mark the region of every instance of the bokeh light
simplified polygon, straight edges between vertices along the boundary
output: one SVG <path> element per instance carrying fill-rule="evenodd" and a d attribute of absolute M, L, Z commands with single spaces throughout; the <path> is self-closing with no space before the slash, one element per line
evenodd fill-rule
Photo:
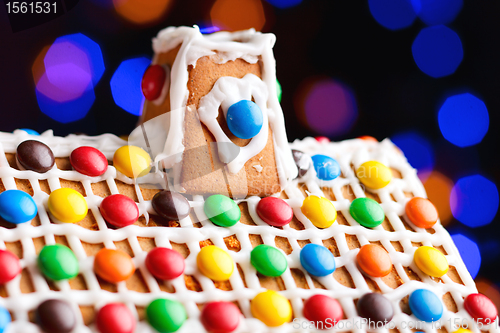
<path fill-rule="evenodd" d="M 265 26 L 266 19 L 261 0 L 240 0 L 236 1 L 232 0 L 217 0 L 213 5 L 210 12 L 210 16 L 213 24 L 224 29 L 222 30 L 234 31 L 255 28 L 258 32 Z"/>
<path fill-rule="evenodd" d="M 68 123 L 84 118 L 93 104 L 95 97 L 93 89 L 103 75 L 105 69 L 102 54 L 99 45 L 83 34 L 78 33 L 57 38 L 52 45 L 44 47 L 36 58 L 32 68 L 32 72 L 36 87 L 36 95 L 40 110 L 51 118 L 62 123 Z"/>
<path fill-rule="evenodd" d="M 267 2 L 276 7 L 279 8 L 283 9 L 293 7 L 298 5 L 303 2 L 301 1 L 303 0 L 266 0 Z"/>
<path fill-rule="evenodd" d="M 470 227 L 478 227 L 486 225 L 490 223 L 497 213 L 499 202 L 499 196 L 497 188 L 495 184 L 481 175 L 472 175 L 461 178 L 457 181 L 450 195 L 450 206 L 454 217 L 464 224 Z"/>
<path fill-rule="evenodd" d="M 414 60 L 420 70 L 431 77 L 438 78 L 446 76 L 454 73 L 460 64 L 463 58 L 463 52 L 462 43 L 459 36 L 454 31 L 447 27 L 442 25 L 422 29 L 415 39 L 412 45 L 412 52 Z"/>
<path fill-rule="evenodd" d="M 461 10 L 463 5 L 463 0 L 412 0 L 416 9 L 418 8 L 418 16 L 425 24 L 430 25 L 448 24 L 454 20 Z"/>
<path fill-rule="evenodd" d="M 436 171 L 432 171 L 431 173 L 425 176 L 425 180 L 423 184 L 426 191 L 429 199 L 437 208 L 442 225 L 446 226 L 449 224 L 453 217 L 450 206 L 450 196 L 453 186 L 453 181 L 441 173 Z"/>
<path fill-rule="evenodd" d="M 295 102 L 296 109 L 300 117 L 305 120 L 310 129 L 321 135 L 332 137 L 342 135 L 350 131 L 358 116 L 357 104 L 352 90 L 344 84 L 329 78 L 309 78 L 303 82 L 299 88 Z"/>
<path fill-rule="evenodd" d="M 137 116 L 141 115 L 144 98 L 141 87 L 141 83 L 144 72 L 151 62 L 147 57 L 140 57 L 123 61 L 119 66 L 113 75 L 110 82 L 111 90 L 113 98 L 116 104 L 128 112 Z"/>
<path fill-rule="evenodd" d="M 444 137 L 450 142 L 460 147 L 466 147 L 480 143 L 488 131 L 489 125 L 489 116 L 487 108 L 483 101 L 469 93 L 465 93 L 448 97 L 441 107 L 438 113 L 438 121 L 440 129 Z"/>
<path fill-rule="evenodd" d="M 391 140 L 401 149 L 411 165 L 418 170 L 418 173 L 421 178 L 429 175 L 434 166 L 434 152 L 431 143 L 422 135 L 414 131 L 410 131 L 408 132 L 402 132 L 391 136 Z"/>
<path fill-rule="evenodd" d="M 384 27 L 391 30 L 398 30 L 408 27 L 413 23 L 417 16 L 414 8 L 410 0 L 369 0 L 368 2 L 370 11 L 375 20 Z"/>
<path fill-rule="evenodd" d="M 480 278 L 480 279 L 475 280 L 476 286 L 478 290 L 478 292 L 483 294 L 487 296 L 495 305 L 499 310 L 500 308 L 500 288 L 494 284 L 490 281 L 484 278 Z"/>
<path fill-rule="evenodd" d="M 455 234 L 451 236 L 455 244 L 458 249 L 463 261 L 472 277 L 472 279 L 476 277 L 479 271 L 481 264 L 481 256 L 480 251 L 478 245 L 474 241 L 467 237 L 461 234 Z"/>
<path fill-rule="evenodd" d="M 146 0 L 148 1 L 140 0 L 113 0 L 113 4 L 117 13 L 125 19 L 135 24 L 141 25 L 155 23 L 161 20 L 166 15 L 172 4 L 173 0 Z"/>

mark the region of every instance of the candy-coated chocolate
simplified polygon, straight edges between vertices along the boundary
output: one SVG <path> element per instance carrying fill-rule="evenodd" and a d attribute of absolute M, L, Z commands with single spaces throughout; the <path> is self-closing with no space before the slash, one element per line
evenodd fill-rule
<path fill-rule="evenodd" d="M 251 252 L 250 257 L 251 264 L 255 267 L 258 272 L 265 276 L 277 277 L 283 274 L 288 267 L 287 260 L 284 254 L 278 249 L 272 246 L 264 244 L 260 244 L 254 248 Z"/>
<path fill-rule="evenodd" d="M 98 312 L 95 319 L 97 328 L 100 333 L 133 333 L 135 329 L 136 325 L 136 320 L 129 308 L 125 305 L 121 303 L 109 303 L 102 307 Z"/>
<path fill-rule="evenodd" d="M 4 333 L 5 331 L 8 327 L 11 322 L 12 319 L 10 314 L 8 310 L 2 306 L 0 306 L 0 333 Z"/>
<path fill-rule="evenodd" d="M 341 173 L 340 165 L 336 160 L 328 156 L 319 154 L 311 156 L 313 165 L 319 179 L 328 181 L 337 178 Z"/>
<path fill-rule="evenodd" d="M 464 328 L 459 328 L 455 331 L 452 332 L 455 333 L 472 333 L 472 331 L 468 329 Z"/>
<path fill-rule="evenodd" d="M 367 141 L 374 142 L 378 142 L 378 140 L 372 136 L 367 135 L 363 135 L 365 136 L 361 136 L 357 138 L 360 139 Z"/>
<path fill-rule="evenodd" d="M 36 310 L 36 321 L 44 332 L 57 333 L 69 333 L 74 329 L 77 323 L 75 314 L 70 304 L 65 301 L 57 299 L 50 299 L 40 303 Z"/>
<path fill-rule="evenodd" d="M 438 296 L 431 291 L 424 289 L 417 289 L 410 294 L 409 301 L 409 305 L 412 312 L 415 317 L 420 320 L 427 322 L 432 322 L 436 321 L 440 319 L 443 313 L 443 306 L 441 301 Z"/>
<path fill-rule="evenodd" d="M 278 101 L 281 102 L 282 98 L 282 88 L 280 83 L 277 78 L 276 81 L 276 86 Z"/>
<path fill-rule="evenodd" d="M 324 144 L 331 142 L 329 141 L 331 140 L 327 137 L 323 136 L 316 136 L 315 138 L 317 142 Z"/>
<path fill-rule="evenodd" d="M 30 135 L 39 136 L 40 134 L 36 131 L 32 129 L 26 128 L 22 128 L 19 130 L 22 130 L 26 132 L 26 133 Z"/>
<path fill-rule="evenodd" d="M 308 273 L 315 276 L 325 276 L 330 274 L 334 272 L 336 265 L 334 257 L 332 253 L 325 247 L 317 244 L 309 243 L 302 248 L 300 252 L 300 260 L 301 264 Z"/>
<path fill-rule="evenodd" d="M 21 267 L 20 262 L 17 256 L 11 252 L 7 250 L 0 250 L 0 285 L 8 282 L 15 278 L 21 271 Z"/>
<path fill-rule="evenodd" d="M 436 208 L 430 200 L 424 198 L 418 197 L 414 197 L 408 201 L 405 207 L 405 211 L 410 221 L 416 226 L 422 228 L 431 228 L 437 222 L 438 218 L 438 212 Z"/>
<path fill-rule="evenodd" d="M 0 216 L 5 220 L 12 223 L 17 224 L 24 223 L 32 220 L 36 216 L 37 212 L 37 207 L 35 202 L 31 196 L 27 193 L 23 191 L 15 189 L 11 189 L 0 193 Z"/>
<path fill-rule="evenodd" d="M 80 193 L 73 189 L 67 188 L 60 188 L 50 193 L 48 201 L 48 207 L 51 214 L 59 221 L 67 223 L 75 223 L 81 221 L 87 215 L 88 207 L 85 198 Z"/>
<path fill-rule="evenodd" d="M 327 228 L 331 226 L 335 221 L 337 217 L 337 212 L 334 206 L 331 201 L 323 197 L 319 197 L 314 195 L 310 195 L 304 199 L 301 209 L 302 213 L 318 228 Z"/>
<path fill-rule="evenodd" d="M 219 226 L 225 227 L 229 227 L 235 225 L 239 221 L 241 216 L 241 212 L 237 204 L 230 198 L 224 195 L 216 194 L 207 198 L 204 204 L 204 211 L 208 218 L 215 224 Z"/>
<path fill-rule="evenodd" d="M 349 210 L 352 217 L 360 224 L 365 227 L 369 228 L 373 228 L 379 225 L 383 222 L 385 218 L 385 214 L 382 208 L 379 203 L 372 199 L 368 198 L 355 198 L 351 203 Z"/>
<path fill-rule="evenodd" d="M 383 277 L 387 275 L 391 272 L 392 268 L 392 262 L 390 257 L 386 250 L 380 246 L 375 244 L 364 244 L 360 249 L 357 255 L 357 262 L 362 271 L 370 276 L 375 277 Z"/>
<path fill-rule="evenodd" d="M 210 302 L 205 305 L 201 313 L 200 320 L 206 330 L 210 333 L 230 333 L 236 330 L 240 321 L 241 313 L 238 307 L 234 303 L 223 301 L 217 301 L 213 302 Z"/>
<path fill-rule="evenodd" d="M 229 130 L 237 137 L 241 139 L 251 139 L 259 133 L 263 125 L 263 115 L 262 111 L 258 105 L 252 101 L 248 100 L 242 100 L 236 103 L 235 103 L 228 108 L 226 116 L 226 119 Z"/>
<path fill-rule="evenodd" d="M 145 176 L 147 174 L 148 174 L 151 168 L 151 157 L 146 151 L 139 147 L 135 146 L 128 145 L 119 148 L 115 152 L 113 159 L 113 164 L 116 169 L 127 177 L 134 178 Z"/>
<path fill-rule="evenodd" d="M 303 314 L 306 319 L 310 321 L 314 321 L 316 324 L 316 328 L 321 329 L 328 329 L 332 328 L 335 324 L 343 318 L 343 310 L 340 304 L 337 300 L 325 295 L 317 294 L 311 297 L 305 301 L 303 310 Z"/>
<path fill-rule="evenodd" d="M 227 252 L 222 249 L 218 247 L 213 245 L 209 245 L 202 248 L 197 256 L 197 265 L 200 271 L 206 276 L 211 279 L 215 281 L 224 281 L 229 279 L 233 272 L 234 268 L 234 263 L 232 258 Z"/>
<path fill-rule="evenodd" d="M 415 251 L 414 255 L 414 259 L 415 263 L 424 273 L 434 277 L 440 277 L 444 275 L 448 272 L 449 267 L 448 262 L 446 258 L 440 251 L 433 247 L 427 246 L 421 246 Z"/>
<path fill-rule="evenodd" d="M 71 249 L 64 245 L 58 244 L 54 244 L 52 245 L 45 245 L 38 256 L 37 263 L 42 273 L 49 279 L 57 281 L 73 278 L 78 275 L 79 269 L 79 263 L 75 255 Z"/>
<path fill-rule="evenodd" d="M 159 279 L 169 280 L 174 279 L 181 275 L 184 271 L 185 267 L 184 259 L 181 254 L 176 251 L 172 249 L 161 247 L 156 247 L 148 253 L 145 261 L 145 265 L 152 275 Z"/>
<path fill-rule="evenodd" d="M 161 94 L 165 81 L 167 74 L 164 68 L 160 65 L 156 64 L 157 65 L 152 65 L 147 68 L 143 76 L 141 83 L 141 87 L 145 98 L 150 101 L 157 99 Z"/>
<path fill-rule="evenodd" d="M 301 151 L 294 149 L 292 149 L 292 153 L 293 155 L 294 161 L 298 169 L 298 177 L 303 177 L 309 170 L 312 166 L 312 161 L 310 157 Z"/>
<path fill-rule="evenodd" d="M 152 327 L 161 333 L 175 332 L 181 327 L 187 318 L 187 314 L 185 308 L 179 301 L 160 298 L 151 302 L 146 309 L 146 316 L 148 321 Z"/>
<path fill-rule="evenodd" d="M 358 178 L 363 184 L 369 188 L 374 189 L 379 189 L 384 187 L 388 185 L 392 179 L 392 171 L 388 167 L 381 163 L 377 161 L 368 161 L 360 165 L 360 167 L 356 170 L 356 174 Z"/>
<path fill-rule="evenodd" d="M 41 142 L 36 140 L 27 140 L 19 144 L 16 151 L 16 156 L 17 160 L 22 167 L 27 170 L 31 170 L 40 173 L 44 173 L 51 169 L 55 163 L 55 159 L 54 155 L 52 151 L 48 146 Z"/>
<path fill-rule="evenodd" d="M 473 319 L 480 323 L 484 325 L 490 324 L 494 322 L 498 315 L 497 309 L 494 303 L 486 296 L 482 294 L 477 293 L 473 293 L 466 297 L 464 303 L 464 307 Z"/>
<path fill-rule="evenodd" d="M 97 149 L 93 147 L 86 146 L 82 146 L 73 150 L 69 157 L 72 167 L 78 172 L 88 176 L 95 177 L 99 176 L 105 173 L 108 167 L 108 162 L 104 154 Z"/>
<path fill-rule="evenodd" d="M 103 248 L 96 255 L 94 261 L 94 271 L 102 279 L 112 283 L 115 283 L 127 280 L 135 271 L 135 266 L 130 256 L 124 252 L 119 250 Z"/>
<path fill-rule="evenodd" d="M 292 317 L 292 309 L 289 300 L 274 290 L 267 290 L 256 295 L 251 302 L 251 312 L 253 316 L 261 321 L 269 327 L 277 327 L 291 321 Z"/>
<path fill-rule="evenodd" d="M 103 217 L 107 222 L 116 227 L 124 227 L 132 224 L 138 220 L 139 216 L 139 210 L 137 204 L 133 200 L 126 196 L 122 194 L 113 194 L 103 199 L 100 205 L 99 209 Z"/>
<path fill-rule="evenodd" d="M 384 325 L 391 321 L 394 315 L 394 311 L 393 307 L 391 303 L 386 297 L 381 294 L 377 293 L 367 293 L 361 297 L 358 301 L 357 305 L 357 309 L 358 315 L 371 321 L 375 327 Z"/>
<path fill-rule="evenodd" d="M 266 197 L 261 199 L 257 205 L 256 210 L 259 217 L 265 222 L 270 225 L 279 227 L 283 226 L 287 224 L 292 220 L 293 216 L 293 211 L 289 204 L 282 199 L 274 197 Z"/>
<path fill-rule="evenodd" d="M 190 205 L 188 200 L 184 196 L 179 193 L 166 190 L 164 190 L 155 194 L 152 200 L 152 205 L 155 211 L 161 216 L 169 220 L 178 221 L 188 216 L 190 211 Z"/>

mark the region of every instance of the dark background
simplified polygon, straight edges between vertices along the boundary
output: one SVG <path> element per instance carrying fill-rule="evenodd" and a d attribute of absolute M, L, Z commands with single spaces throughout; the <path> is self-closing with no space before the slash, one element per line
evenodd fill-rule
<path fill-rule="evenodd" d="M 332 137 L 333 141 L 370 134 L 379 140 L 407 131 L 413 131 L 424 137 L 431 146 L 430 152 L 436 161 L 432 167 L 453 182 L 466 175 L 480 174 L 498 185 L 500 180 L 498 145 L 499 115 L 500 39 L 500 1 L 465 1 L 459 14 L 448 26 L 460 36 L 464 51 L 463 60 L 454 74 L 441 78 L 433 78 L 420 71 L 412 56 L 411 47 L 416 36 L 426 25 L 417 18 L 411 26 L 395 31 L 384 28 L 371 15 L 367 1 L 304 0 L 296 6 L 280 9 L 262 0 L 267 21 L 262 30 L 276 34 L 278 39 L 274 49 L 277 65 L 277 76 L 283 88 L 282 106 L 285 116 L 289 140 L 321 134 L 310 130 L 300 116 L 297 101 L 306 80 L 318 76 L 334 79 L 350 87 L 355 97 L 358 113 L 357 121 L 347 134 Z M 138 118 L 117 106 L 113 100 L 109 83 L 115 70 L 123 60 L 141 56 L 152 57 L 151 39 L 163 27 L 196 24 L 204 26 L 210 23 L 210 13 L 214 0 L 173 0 L 170 8 L 160 20 L 142 25 L 130 23 L 116 13 L 110 0 L 80 0 L 73 9 L 51 21 L 13 34 L 4 5 L 0 9 L 0 130 L 8 132 L 18 128 L 31 128 L 40 132 L 51 129 L 58 135 L 81 133 L 92 135 L 109 132 L 119 135 L 128 134 L 134 127 Z M 41 113 L 35 94 L 35 84 L 31 70 L 34 60 L 43 48 L 59 37 L 80 32 L 100 45 L 106 69 L 98 84 L 94 86 L 95 102 L 85 118 L 68 124 L 62 124 Z M 437 122 L 437 113 L 445 98 L 454 92 L 469 92 L 484 101 L 489 111 L 489 130 L 481 143 L 467 148 L 459 148 L 444 140 Z M 500 253 L 498 216 L 489 225 L 475 228 L 467 227 L 451 217 L 447 226 L 451 233 L 462 233 L 478 244 L 483 262 L 478 276 L 481 280 L 480 289 L 496 301 L 500 301 L 497 285 L 500 281 L 496 268 Z"/>

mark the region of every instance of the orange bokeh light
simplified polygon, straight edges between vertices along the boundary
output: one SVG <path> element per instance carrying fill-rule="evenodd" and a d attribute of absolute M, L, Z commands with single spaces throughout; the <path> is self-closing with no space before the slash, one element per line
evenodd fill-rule
<path fill-rule="evenodd" d="M 430 174 L 423 175 L 421 179 L 425 179 L 424 183 L 423 183 L 429 199 L 436 207 L 439 213 L 439 216 L 442 224 L 445 226 L 451 221 L 453 216 L 451 210 L 449 202 L 450 196 L 453 186 L 453 181 L 441 173 L 433 170 Z"/>
<path fill-rule="evenodd" d="M 167 11 L 171 6 L 173 0 L 113 0 L 113 4 L 117 13 L 130 22 L 141 25 L 156 22 L 163 18 Z"/>
<path fill-rule="evenodd" d="M 482 278 L 475 280 L 475 282 L 479 293 L 483 294 L 489 298 L 495 305 L 499 310 L 500 308 L 500 291 L 498 287 L 490 281 L 486 279 Z"/>
<path fill-rule="evenodd" d="M 258 31 L 262 30 L 266 22 L 266 19 L 263 6 L 260 0 L 217 0 L 212 7 L 210 14 L 213 25 L 220 27 L 222 30 L 235 31 L 254 28 Z"/>

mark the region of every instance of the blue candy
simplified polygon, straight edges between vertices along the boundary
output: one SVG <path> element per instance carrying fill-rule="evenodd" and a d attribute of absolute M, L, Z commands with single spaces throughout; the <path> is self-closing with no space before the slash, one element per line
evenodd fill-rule
<path fill-rule="evenodd" d="M 335 260 L 333 255 L 326 247 L 315 244 L 309 243 L 303 247 L 300 253 L 300 260 L 302 265 L 306 271 L 310 274 L 314 276 L 325 276 L 330 274 L 334 272 L 336 265 Z"/>
<path fill-rule="evenodd" d="M 11 321 L 11 316 L 8 310 L 1 306 L 0 307 L 0 333 L 3 333 Z"/>
<path fill-rule="evenodd" d="M 226 115 L 226 119 L 229 130 L 237 137 L 243 139 L 250 139 L 257 135 L 261 130 L 263 123 L 263 114 L 259 106 L 253 102 L 248 100 L 242 100 L 230 106 Z"/>
<path fill-rule="evenodd" d="M 31 129 L 25 128 L 24 128 L 19 129 L 22 130 L 26 132 L 30 135 L 39 136 L 40 134 L 36 131 Z"/>
<path fill-rule="evenodd" d="M 336 160 L 328 156 L 317 154 L 319 155 L 312 156 L 313 164 L 317 174 L 317 177 L 322 180 L 332 180 L 340 176 L 341 172 L 340 166 Z"/>
<path fill-rule="evenodd" d="M 20 190 L 7 190 L 7 191 L 0 193 L 0 216 L 5 220 L 14 224 L 18 224 L 30 221 L 36 216 L 37 212 L 37 207 L 35 202 L 31 196 L 25 192 Z"/>
<path fill-rule="evenodd" d="M 441 300 L 432 292 L 428 290 L 424 289 L 418 289 L 411 294 L 409 298 L 409 305 L 412 312 L 418 319 L 427 322 L 431 322 L 436 321 L 440 319 L 443 313 L 443 306 Z"/>

